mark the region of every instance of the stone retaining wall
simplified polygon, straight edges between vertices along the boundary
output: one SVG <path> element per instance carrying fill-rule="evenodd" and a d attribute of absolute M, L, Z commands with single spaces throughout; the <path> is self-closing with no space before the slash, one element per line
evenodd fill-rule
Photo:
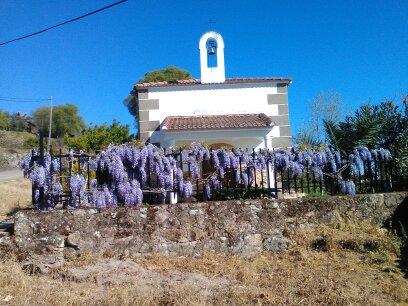
<path fill-rule="evenodd" d="M 114 256 L 143 256 L 155 253 L 174 256 L 184 255 L 189 256 L 199 256 L 206 252 L 217 252 L 230 255 L 250 256 L 263 251 L 278 251 L 286 249 L 290 243 L 284 233 L 297 228 L 314 226 L 320 223 L 332 223 L 340 221 L 366 221 L 381 225 L 392 216 L 401 204 L 407 206 L 408 193 L 381 194 L 304 199 L 270 199 L 196 203 L 169 205 L 113 208 L 98 210 L 94 209 L 60 210 L 44 212 L 27 210 L 18 212 L 15 216 L 14 233 L 14 242 L 17 249 L 26 253 L 31 257 L 52 262 L 61 263 L 67 254 L 75 255 L 81 252 L 90 252 L 100 254 L 108 253 Z"/>

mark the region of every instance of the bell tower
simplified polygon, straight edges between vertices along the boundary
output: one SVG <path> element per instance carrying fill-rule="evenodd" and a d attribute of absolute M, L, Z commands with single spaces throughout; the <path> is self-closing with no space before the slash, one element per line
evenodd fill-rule
<path fill-rule="evenodd" d="M 200 56 L 201 79 L 201 83 L 205 84 L 216 83 L 221 83 L 225 82 L 224 50 L 224 42 L 222 36 L 216 32 L 211 31 L 202 35 L 199 42 Z"/>

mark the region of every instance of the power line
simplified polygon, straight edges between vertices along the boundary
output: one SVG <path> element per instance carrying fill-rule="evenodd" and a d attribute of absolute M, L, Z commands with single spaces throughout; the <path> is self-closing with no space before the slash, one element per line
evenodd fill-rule
<path fill-rule="evenodd" d="M 22 101 L 6 100 L 1 100 L 0 98 L 0 103 L 4 102 L 5 103 L 40 103 L 47 102 L 46 100 L 36 101 Z"/>
<path fill-rule="evenodd" d="M 0 97 L 0 104 L 1 102 L 16 103 L 36 103 L 45 102 L 49 101 L 49 98 L 23 98 L 5 97 Z"/>
<path fill-rule="evenodd" d="M 31 98 L 9 97 L 0 96 L 0 100 L 4 100 L 17 101 L 43 101 L 51 99 L 49 98 Z"/>
<path fill-rule="evenodd" d="M 41 30 L 30 34 L 26 35 L 7 41 L 0 43 L 0 47 L 1 46 L 20 40 L 36 35 L 61 26 L 78 20 L 97 13 L 110 8 L 116 6 L 125 2 L 129 0 L 121 0 L 119 1 L 111 4 L 96 10 L 90 12 L 80 16 L 63 22 L 58 24 Z"/>

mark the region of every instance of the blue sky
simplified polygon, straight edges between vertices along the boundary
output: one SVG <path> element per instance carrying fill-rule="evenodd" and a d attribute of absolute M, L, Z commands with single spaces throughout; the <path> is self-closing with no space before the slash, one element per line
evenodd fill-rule
<path fill-rule="evenodd" d="M 111 122 L 115 118 L 134 127 L 133 120 L 122 103 L 136 81 L 147 71 L 173 64 L 189 70 L 195 77 L 199 77 L 198 41 L 201 34 L 211 29 L 222 33 L 225 43 L 226 77 L 290 76 L 294 79 L 289 91 L 290 120 L 295 132 L 307 118 L 307 103 L 321 91 L 335 90 L 343 96 L 346 110 L 351 111 L 364 102 L 378 102 L 386 98 L 397 99 L 408 92 L 408 1 L 174 1 L 129 0 L 128 2 L 82 20 L 31 38 L 0 47 L 0 96 L 30 98 L 53 96 L 57 104 L 69 102 L 76 103 L 87 123 Z M 114 0 L 84 1 L 79 0 L 0 0 L 0 41 L 8 40 L 66 20 L 114 2 Z M 8 104 L 0 101 L 0 109 L 29 112 L 42 104 Z M 208 24 L 209 19 L 216 20 L 215 24 Z"/>

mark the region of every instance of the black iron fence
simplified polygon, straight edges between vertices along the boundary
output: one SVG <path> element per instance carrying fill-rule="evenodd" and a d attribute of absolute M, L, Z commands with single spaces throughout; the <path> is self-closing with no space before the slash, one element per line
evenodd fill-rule
<path fill-rule="evenodd" d="M 266 167 L 262 168 L 249 167 L 248 163 L 239 158 L 239 167 L 228 169 L 220 180 L 220 187 L 212 191 L 211 200 L 220 200 L 244 198 L 280 197 L 284 195 L 301 196 L 337 195 L 345 192 L 339 181 L 337 174 L 333 173 L 324 167 L 322 172 L 318 174 L 310 167 L 304 168 L 301 175 L 292 173 L 290 169 L 278 170 L 271 158 L 265 159 Z M 50 167 L 50 179 L 57 179 L 63 189 L 55 198 L 52 183 L 47 190 L 33 188 L 33 204 L 45 205 L 46 198 L 53 197 L 56 203 L 66 207 L 72 202 L 72 192 L 70 188 L 70 180 L 73 175 L 80 173 L 85 178 L 85 192 L 81 195 L 75 195 L 81 203 L 81 196 L 88 197 L 91 191 L 91 181 L 96 179 L 100 188 L 105 181 L 96 171 L 91 169 L 89 162 L 94 156 L 84 153 L 63 153 L 61 149 L 57 152 L 49 151 L 51 160 L 58 160 L 59 167 L 55 170 L 52 161 Z M 203 160 L 199 165 L 202 175 L 198 178 L 193 178 L 190 165 L 183 157 L 182 151 L 167 151 L 163 154 L 174 157 L 183 172 L 183 176 L 192 182 L 192 196 L 185 200 L 176 184 L 171 188 L 164 190 L 159 187 L 158 175 L 148 170 L 146 174 L 148 178 L 141 185 L 143 196 L 143 202 L 156 204 L 165 202 L 198 201 L 204 201 L 208 199 L 204 190 L 209 177 L 214 174 L 213 159 Z M 354 190 L 350 193 L 378 193 L 408 190 L 408 174 L 397 171 L 393 161 L 384 161 L 380 159 L 375 159 L 365 163 L 356 171 L 350 171 L 344 168 L 342 180 L 354 184 Z M 44 150 L 41 146 L 39 153 L 32 152 L 33 156 L 32 160 L 40 164 L 45 164 Z M 239 179 L 243 173 L 252 171 L 252 181 L 248 184 L 244 184 L 243 180 Z M 132 169 L 127 169 L 129 178 L 133 178 L 134 174 Z M 273 152 L 267 152 L 266 156 L 273 156 Z M 255 149 L 253 155 L 255 159 Z"/>

